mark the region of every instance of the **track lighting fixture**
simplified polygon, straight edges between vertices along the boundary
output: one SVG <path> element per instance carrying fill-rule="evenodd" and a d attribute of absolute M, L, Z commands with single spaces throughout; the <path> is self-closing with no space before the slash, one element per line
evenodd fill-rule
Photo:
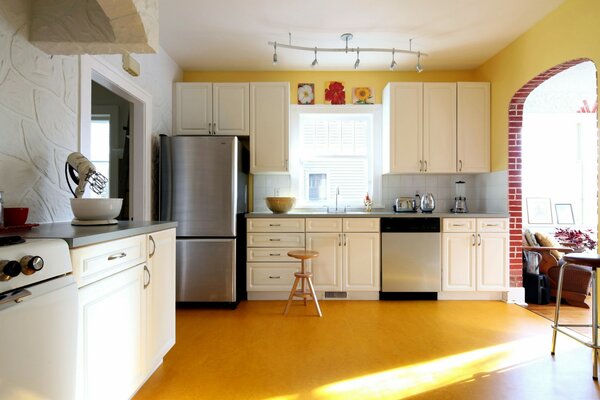
<path fill-rule="evenodd" d="M 360 63 L 359 52 L 360 54 L 360 50 L 357 46 L 356 53 L 357 51 L 357 56 L 356 61 L 354 65 L 354 68 L 355 70 L 358 69 Z"/>
<path fill-rule="evenodd" d="M 314 53 L 315 57 L 311 64 L 312 69 L 313 68 L 317 66 L 318 66 L 317 53 L 317 47 L 314 48 Z"/>
<path fill-rule="evenodd" d="M 409 39 L 409 50 L 403 50 L 395 48 L 364 48 L 360 49 L 359 47 L 354 48 L 349 46 L 349 41 L 353 39 L 353 35 L 350 33 L 345 33 L 340 36 L 341 40 L 345 42 L 345 47 L 337 48 L 328 48 L 308 47 L 292 45 L 291 42 L 291 33 L 289 33 L 289 44 L 283 44 L 275 42 L 268 42 L 269 45 L 274 47 L 273 64 L 277 64 L 277 46 L 288 49 L 314 52 L 315 57 L 311 64 L 313 68 L 319 65 L 317 57 L 317 52 L 342 52 L 346 53 L 351 52 L 356 52 L 357 54 L 356 60 L 354 64 L 354 69 L 358 69 L 360 64 L 360 59 L 359 55 L 360 51 L 366 52 L 385 53 L 392 53 L 392 61 L 389 67 L 390 71 L 395 69 L 399 66 L 395 60 L 395 52 L 417 56 L 416 72 L 422 72 L 423 70 L 420 61 L 421 56 L 427 56 L 427 54 L 419 51 L 412 51 L 412 39 Z"/>

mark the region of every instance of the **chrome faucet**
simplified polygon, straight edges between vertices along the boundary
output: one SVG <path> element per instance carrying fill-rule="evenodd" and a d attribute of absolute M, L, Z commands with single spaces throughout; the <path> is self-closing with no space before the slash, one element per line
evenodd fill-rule
<path fill-rule="evenodd" d="M 340 193 L 340 189 L 338 185 L 336 189 L 335 206 L 335 210 L 337 213 L 338 209 L 338 200 Z"/>

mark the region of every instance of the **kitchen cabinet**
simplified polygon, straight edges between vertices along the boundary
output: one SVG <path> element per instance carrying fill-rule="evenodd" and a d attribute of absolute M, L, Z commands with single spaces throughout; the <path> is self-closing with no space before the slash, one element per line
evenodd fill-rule
<path fill-rule="evenodd" d="M 71 260 L 79 290 L 79 315 L 77 399 L 130 398 L 162 362 L 162 358 L 175 343 L 175 229 L 170 229 L 73 249 L 71 251 Z"/>
<path fill-rule="evenodd" d="M 177 82 L 174 88 L 174 134 L 180 135 L 226 135 L 249 136 L 249 83 L 187 83 Z"/>
<path fill-rule="evenodd" d="M 405 82 L 387 84 L 383 93 L 383 173 L 444 173 L 467 172 L 489 172 L 489 83 L 436 83 Z"/>
<path fill-rule="evenodd" d="M 508 256 L 509 243 L 508 220 L 504 218 L 452 218 L 444 220 L 442 239 L 442 291 L 504 291 L 508 289 L 508 275 L 509 271 Z"/>
<path fill-rule="evenodd" d="M 170 229 L 147 235 L 148 243 L 147 279 L 145 286 L 147 309 L 146 327 L 147 335 L 147 365 L 152 371 L 159 366 L 163 358 L 175 343 L 175 267 L 175 229 Z"/>
<path fill-rule="evenodd" d="M 289 171 L 288 165 L 289 151 L 289 107 L 290 91 L 289 82 L 270 82 L 266 83 L 250 83 L 250 172 L 254 174 L 263 173 L 285 173 Z"/>
<path fill-rule="evenodd" d="M 306 250 L 314 250 L 319 252 L 319 257 L 307 261 L 307 267 L 313 274 L 313 283 L 317 291 L 378 291 L 380 287 L 380 249 L 379 218 L 320 218 L 318 219 L 307 219 Z"/>
<path fill-rule="evenodd" d="M 481 173 L 490 171 L 490 84 L 486 82 L 458 82 L 457 88 L 457 172 L 468 173 Z"/>

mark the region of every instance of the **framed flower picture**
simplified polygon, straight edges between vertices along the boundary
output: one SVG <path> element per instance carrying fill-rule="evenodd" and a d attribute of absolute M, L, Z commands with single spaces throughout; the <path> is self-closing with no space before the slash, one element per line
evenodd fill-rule
<path fill-rule="evenodd" d="M 374 91 L 372 87 L 357 87 L 352 89 L 352 100 L 353 104 L 374 104 Z"/>
<path fill-rule="evenodd" d="M 298 83 L 297 100 L 299 105 L 315 105 L 314 87 L 314 83 Z"/>
<path fill-rule="evenodd" d="M 335 105 L 341 105 L 345 104 L 345 90 L 344 86 L 342 82 L 334 81 L 330 81 L 327 85 L 325 89 L 325 103 Z"/>

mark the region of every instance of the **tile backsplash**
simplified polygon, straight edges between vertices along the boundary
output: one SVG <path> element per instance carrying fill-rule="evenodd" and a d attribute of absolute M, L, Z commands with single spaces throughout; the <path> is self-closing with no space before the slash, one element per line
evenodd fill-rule
<path fill-rule="evenodd" d="M 455 181 L 462 180 L 466 182 L 467 206 L 471 212 L 491 212 L 506 213 L 508 209 L 508 186 L 507 171 L 500 171 L 491 173 L 472 175 L 386 175 L 382 176 L 382 199 L 374 199 L 375 206 L 391 210 L 395 198 L 402 196 L 413 196 L 417 193 L 432 192 L 436 200 L 436 211 L 442 212 L 449 211 L 454 204 L 455 188 Z M 269 196 L 285 196 L 291 194 L 291 180 L 289 175 L 254 175 L 254 212 L 268 211 L 263 198 Z"/>

